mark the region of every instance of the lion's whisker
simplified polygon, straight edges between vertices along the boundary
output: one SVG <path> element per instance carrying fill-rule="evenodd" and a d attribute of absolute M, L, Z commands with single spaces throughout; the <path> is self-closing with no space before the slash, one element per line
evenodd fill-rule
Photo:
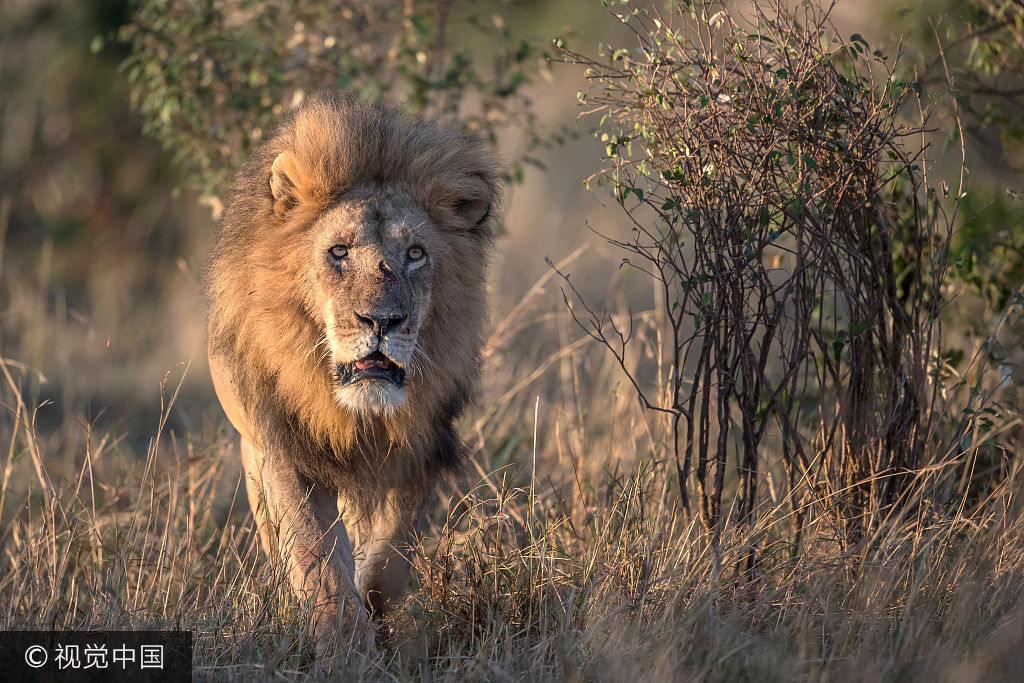
<path fill-rule="evenodd" d="M 324 359 L 330 351 L 329 345 L 329 341 L 325 332 L 322 332 L 316 344 L 313 345 L 306 353 L 305 358 L 307 359 L 313 355 L 319 347 L 323 346 L 325 348 L 325 352 L 320 357 L 317 361 L 318 364 L 323 362 Z"/>
<path fill-rule="evenodd" d="M 435 374 L 439 373 L 439 369 L 436 363 L 433 361 L 422 347 L 418 340 L 413 346 L 412 355 L 421 360 L 424 364 L 428 365 Z M 414 373 L 418 370 L 419 362 L 412 368 Z"/>

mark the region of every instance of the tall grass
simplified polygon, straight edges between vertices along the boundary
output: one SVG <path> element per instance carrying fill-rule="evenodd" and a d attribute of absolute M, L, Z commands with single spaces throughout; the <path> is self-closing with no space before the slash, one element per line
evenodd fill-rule
<path fill-rule="evenodd" d="M 808 503 L 802 552 L 792 553 L 785 501 L 777 498 L 757 509 L 754 524 L 723 524 L 717 542 L 680 508 L 674 470 L 656 424 L 636 403 L 612 359 L 597 346 L 575 339 L 571 319 L 544 295 L 543 281 L 506 318 L 495 322 L 482 401 L 463 427 L 477 453 L 467 474 L 442 486 L 414 558 L 416 578 L 405 608 L 395 617 L 382 659 L 368 663 L 341 642 L 333 669 L 347 679 L 400 680 L 1013 680 L 1019 670 L 1024 626 L 1024 519 L 1018 499 L 1020 464 L 1009 461 L 1007 475 L 946 505 L 924 498 L 936 489 L 934 471 L 922 473 L 913 516 L 893 515 L 866 544 L 845 551 L 819 499 Z M 34 407 L 20 400 L 28 380 L 18 365 L 2 362 L 5 452 L 2 483 L 0 628 L 104 629 L 181 628 L 194 631 L 196 677 L 235 680 L 269 677 L 296 680 L 319 676 L 310 641 L 309 608 L 293 595 L 282 572 L 263 557 L 240 481 L 235 441 L 228 431 L 203 443 L 165 430 L 184 368 L 170 372 L 162 387 L 163 414 L 144 457 L 137 457 L 112 434 L 99 434 L 81 422 L 85 446 L 71 470 L 49 455 L 34 427 Z M 740 568 L 752 546 L 763 548 L 752 571 Z M 967 461 L 982 451 L 980 442 L 963 452 Z"/>

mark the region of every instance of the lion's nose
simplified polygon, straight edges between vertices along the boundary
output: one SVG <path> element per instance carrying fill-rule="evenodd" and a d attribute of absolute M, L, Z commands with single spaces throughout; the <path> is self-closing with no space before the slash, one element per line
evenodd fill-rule
<path fill-rule="evenodd" d="M 382 337 L 392 330 L 398 327 L 407 319 L 407 315 L 401 309 L 393 309 L 389 311 L 374 311 L 366 313 L 356 313 L 355 315 L 359 323 L 367 326 L 375 332 L 378 336 Z"/>

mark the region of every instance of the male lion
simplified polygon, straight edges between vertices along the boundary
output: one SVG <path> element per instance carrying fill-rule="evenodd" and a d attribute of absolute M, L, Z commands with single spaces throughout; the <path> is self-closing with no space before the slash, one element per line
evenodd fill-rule
<path fill-rule="evenodd" d="M 334 633 L 344 612 L 349 623 L 369 634 L 367 611 L 377 616 L 403 597 L 411 566 L 401 550 L 409 546 L 437 477 L 460 462 L 464 449 L 452 425 L 463 409 L 476 376 L 485 314 L 485 273 L 492 236 L 492 218 L 500 193 L 494 156 L 477 139 L 387 110 L 342 99 L 320 98 L 304 106 L 240 169 L 226 209 L 205 283 L 210 302 L 209 353 L 214 386 L 226 414 L 241 435 L 241 450 L 249 498 L 266 552 L 284 557 L 292 587 L 313 600 L 317 639 Z M 366 609 L 345 609 L 348 598 L 359 599 Z"/>

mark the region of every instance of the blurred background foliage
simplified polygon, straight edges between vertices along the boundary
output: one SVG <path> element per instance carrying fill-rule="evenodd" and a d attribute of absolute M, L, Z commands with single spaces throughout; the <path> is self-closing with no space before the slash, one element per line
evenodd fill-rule
<path fill-rule="evenodd" d="M 550 78 L 543 41 L 514 34 L 506 21 L 507 3 L 442 0 L 387 0 L 371 3 L 349 0 L 302 3 L 286 0 L 187 2 L 144 0 L 137 3 L 132 20 L 120 28 L 116 36 L 132 50 L 121 66 L 131 86 L 131 102 L 144 118 L 143 131 L 160 140 L 212 202 L 223 188 L 225 176 L 243 160 L 251 146 L 270 135 L 282 116 L 311 93 L 339 90 L 365 100 L 390 104 L 415 115 L 457 124 L 498 144 L 498 132 L 509 127 L 523 132 L 529 139 L 528 148 L 539 144 L 536 115 L 524 88 L 542 74 Z M 515 178 L 523 176 L 519 158 L 509 170 Z"/>
<path fill-rule="evenodd" d="M 905 35 L 901 45 L 906 66 L 912 68 L 932 107 L 930 124 L 936 131 L 935 144 L 947 159 L 959 157 L 953 153 L 963 135 L 966 166 L 972 176 L 967 184 L 962 225 L 952 244 L 952 252 L 957 261 L 957 274 L 995 309 L 1002 309 L 1024 280 L 1024 206 L 1020 180 L 1024 165 L 1024 4 L 1019 0 L 973 0 L 966 2 L 939 0 L 926 3 L 893 3 L 888 12 L 895 33 Z"/>
<path fill-rule="evenodd" d="M 27 398 L 52 404 L 38 410 L 39 432 L 50 436 L 56 453 L 76 451 L 77 421 L 94 419 L 107 408 L 104 422 L 132 432 L 153 429 L 152 411 L 132 412 L 144 395 L 151 406 L 164 372 L 193 355 L 202 338 L 198 327 L 181 322 L 196 311 L 196 263 L 209 241 L 210 227 L 200 219 L 204 209 L 173 192 L 183 178 L 157 143 L 142 135 L 138 116 L 130 110 L 127 84 L 116 70 L 129 53 L 123 45 L 95 54 L 90 49 L 91 40 L 130 19 L 128 2 L 63 3 L 30 1 L 0 4 L 0 81 L 4 95 L 0 101 L 0 247 L 3 251 L 0 297 L 0 354 L 20 364 Z"/>
<path fill-rule="evenodd" d="M 622 218 L 593 199 L 579 182 L 601 167 L 601 145 L 561 135 L 577 116 L 574 94 L 584 86 L 582 72 L 547 59 L 553 36 L 584 52 L 625 35 L 598 0 L 547 3 L 536 0 L 416 0 L 297 2 L 281 0 L 113 1 L 1 0 L 0 5 L 0 200 L 0 355 L 17 362 L 28 398 L 50 403 L 37 414 L 42 434 L 52 436 L 54 452 L 75 453 L 85 432 L 77 424 L 94 420 L 140 442 L 148 438 L 159 410 L 159 384 L 167 371 L 191 364 L 169 425 L 196 434 L 213 435 L 221 422 L 205 369 L 204 312 L 197 285 L 229 171 L 295 105 L 315 89 L 336 88 L 405 108 L 414 114 L 448 119 L 488 137 L 502 151 L 514 187 L 494 278 L 496 319 L 515 308 L 544 269 L 544 255 L 558 259 L 585 242 L 592 247 L 574 271 L 590 294 L 648 307 L 651 290 L 631 285 L 628 269 L 618 272 L 618 257 L 590 234 L 589 228 L 622 230 Z M 879 0 L 869 3 L 839 2 L 832 15 L 843 36 L 859 32 L 891 59 L 898 55 L 907 80 L 918 81 L 933 118 L 931 144 L 955 162 L 930 170 L 929 186 L 954 188 L 960 136 L 951 113 L 960 111 L 969 175 L 953 252 L 956 268 L 947 315 L 963 357 L 972 338 L 988 332 L 1024 279 L 1023 170 L 1021 3 Z M 1007 373 L 1021 377 L 1021 322 L 1015 319 L 1001 327 L 998 348 Z M 551 348 L 539 342 L 514 351 L 534 365 Z M 562 304 L 554 295 L 544 304 L 553 310 Z"/>

